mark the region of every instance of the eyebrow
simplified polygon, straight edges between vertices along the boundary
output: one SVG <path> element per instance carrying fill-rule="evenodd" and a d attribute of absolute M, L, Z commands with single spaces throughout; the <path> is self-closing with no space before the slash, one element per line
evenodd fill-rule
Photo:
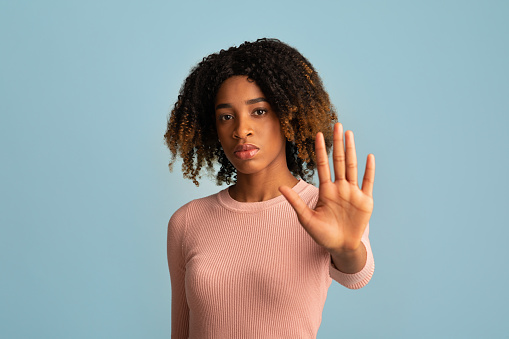
<path fill-rule="evenodd" d="M 254 104 L 260 102 L 267 102 L 267 100 L 265 98 L 261 97 L 253 99 L 251 99 L 246 101 L 246 104 L 249 105 Z"/>
<path fill-rule="evenodd" d="M 244 102 L 248 105 L 251 105 L 260 102 L 267 102 L 267 100 L 265 98 L 261 97 L 258 98 L 250 99 Z M 226 103 L 224 104 L 220 104 L 216 106 L 216 110 L 224 108 L 230 108 L 232 107 L 231 104 Z"/>

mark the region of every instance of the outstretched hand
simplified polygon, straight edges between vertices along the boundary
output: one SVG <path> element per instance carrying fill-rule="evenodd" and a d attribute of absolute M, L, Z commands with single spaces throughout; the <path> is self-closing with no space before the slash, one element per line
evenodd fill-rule
<path fill-rule="evenodd" d="M 353 132 L 349 131 L 345 132 L 345 140 L 343 144 L 343 127 L 339 122 L 334 125 L 333 144 L 333 161 L 335 180 L 331 181 L 331 174 L 323 133 L 318 133 L 315 143 L 315 149 L 317 161 L 317 168 L 319 179 L 319 197 L 315 209 L 309 208 L 296 192 L 285 186 L 281 186 L 279 189 L 297 213 L 299 221 L 312 238 L 334 256 L 357 251 L 361 245 L 361 238 L 368 224 L 373 208 L 373 199 L 372 195 L 375 172 L 375 161 L 373 153 L 368 155 L 361 190 L 357 180 L 357 160 Z"/>

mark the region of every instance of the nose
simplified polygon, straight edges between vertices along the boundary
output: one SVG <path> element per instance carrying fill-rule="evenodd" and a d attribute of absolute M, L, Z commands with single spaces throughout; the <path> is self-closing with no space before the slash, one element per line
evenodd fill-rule
<path fill-rule="evenodd" d="M 235 129 L 234 127 L 233 133 L 233 137 L 236 139 L 244 139 L 249 136 L 253 135 L 253 130 L 248 118 L 241 117 L 239 116 L 236 120 Z"/>

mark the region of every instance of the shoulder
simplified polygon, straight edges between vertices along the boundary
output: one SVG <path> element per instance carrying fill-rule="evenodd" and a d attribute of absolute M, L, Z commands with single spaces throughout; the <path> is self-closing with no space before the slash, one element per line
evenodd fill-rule
<path fill-rule="evenodd" d="M 309 194 L 314 195 L 318 194 L 319 190 L 319 188 L 310 183 L 304 181 L 304 188 L 302 192 L 304 194 Z"/>
<path fill-rule="evenodd" d="M 308 206 L 315 206 L 318 200 L 319 194 L 319 188 L 311 184 L 304 181 L 303 182 L 302 188 L 301 190 L 297 192 L 301 198 L 305 201 Z"/>
<path fill-rule="evenodd" d="M 176 210 L 171 217 L 169 221 L 169 228 L 177 228 L 184 227 L 189 222 L 189 218 L 198 217 L 201 215 L 206 214 L 209 209 L 212 208 L 218 204 L 218 196 L 221 192 L 201 198 L 195 199 L 185 204 Z"/>

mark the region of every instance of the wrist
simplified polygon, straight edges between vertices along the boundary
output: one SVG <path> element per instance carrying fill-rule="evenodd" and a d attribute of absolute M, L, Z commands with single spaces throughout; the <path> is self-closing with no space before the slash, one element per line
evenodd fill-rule
<path fill-rule="evenodd" d="M 359 241 L 359 243 L 355 245 L 351 246 L 344 246 L 340 248 L 334 249 L 329 250 L 329 252 L 332 256 L 343 257 L 349 257 L 354 256 L 360 252 L 364 246 L 363 245 L 361 241 Z"/>
<path fill-rule="evenodd" d="M 340 271 L 351 274 L 359 272 L 364 266 L 366 262 L 367 255 L 366 249 L 362 241 L 356 249 L 345 249 L 332 251 L 330 252 L 333 265 Z"/>

